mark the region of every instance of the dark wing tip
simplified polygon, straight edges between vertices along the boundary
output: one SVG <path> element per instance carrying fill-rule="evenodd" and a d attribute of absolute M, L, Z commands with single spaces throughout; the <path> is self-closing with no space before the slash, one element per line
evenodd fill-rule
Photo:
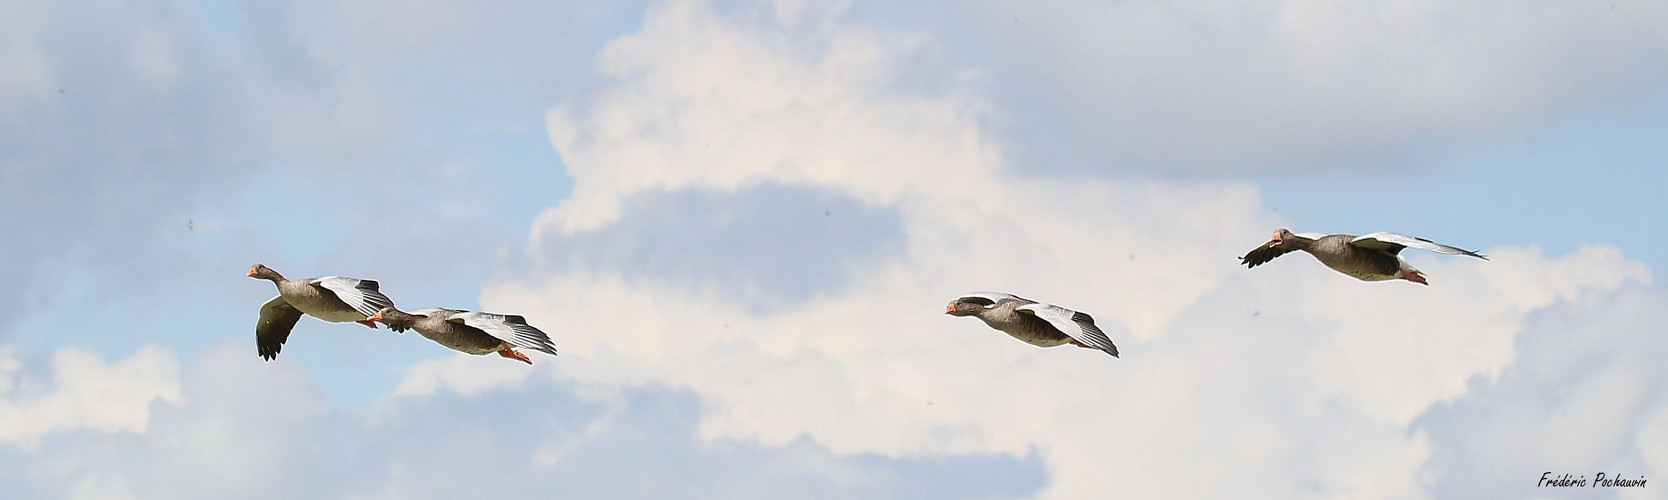
<path fill-rule="evenodd" d="M 1244 255 L 1240 257 L 1240 263 L 1248 268 L 1253 268 L 1270 260 L 1270 258 L 1264 255 L 1269 247 L 1266 243 L 1248 252 Z"/>
<path fill-rule="evenodd" d="M 281 296 L 273 301 L 269 301 L 270 309 L 263 306 L 261 318 L 256 322 L 255 337 L 258 354 L 267 361 L 273 361 L 281 350 L 290 333 L 303 314 L 287 302 L 277 301 Z"/>

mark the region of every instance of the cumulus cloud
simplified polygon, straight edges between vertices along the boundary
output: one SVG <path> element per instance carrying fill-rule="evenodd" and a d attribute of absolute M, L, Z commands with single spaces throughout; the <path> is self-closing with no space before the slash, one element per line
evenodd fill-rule
<path fill-rule="evenodd" d="M 200 347 L 180 369 L 168 351 L 150 347 L 116 363 L 71 347 L 43 365 L 0 354 L 0 496 L 131 497 L 455 497 L 467 494 L 550 497 L 1105 497 L 1472 497 L 1521 488 L 1546 468 L 1665 475 L 1668 417 L 1652 335 L 1664 297 L 1647 268 L 1602 244 L 1551 257 L 1534 248 L 1489 247 L 1493 262 L 1410 254 L 1435 285 L 1354 282 L 1297 254 L 1248 272 L 1233 259 L 1281 224 L 1252 184 L 1052 174 L 1090 170 L 1300 168 L 1306 163 L 1408 154 L 1407 145 L 1437 135 L 1468 142 L 1563 112 L 1646 100 L 1663 43 L 1659 7 L 1621 1 L 1617 17 L 1578 3 L 1533 11 L 1486 5 L 1349 8 L 1291 3 L 1123 5 L 951 6 L 949 15 L 873 16 L 917 9 L 869 3 L 706 3 L 676 0 L 652 5 L 642 23 L 575 6 L 386 8 L 309 3 L 257 5 L 228 34 L 196 24 L 186 3 L 147 9 L 119 2 L 68 14 L 18 3 L 0 7 L 0 132 L 26 140 L 0 142 L 0 230 L 19 236 L 1 255 L 13 304 L 165 285 L 206 296 L 187 304 L 168 294 L 132 294 L 86 316 L 140 311 L 176 320 L 135 324 L 120 335 L 190 324 Z M 255 363 L 248 344 L 215 345 L 231 323 L 244 339 L 251 310 L 271 289 L 196 285 L 249 263 L 245 250 L 281 251 L 289 259 L 359 263 L 394 289 L 465 276 L 497 233 L 465 224 L 488 211 L 498 179 L 436 137 L 481 137 L 498 123 L 476 116 L 461 131 L 436 125 L 472 108 L 518 109 L 566 99 L 544 116 L 550 139 L 575 182 L 572 195 L 534 222 L 528 250 L 479 296 L 486 309 L 523 314 L 554 335 L 563 354 L 530 368 L 500 359 L 456 356 L 386 371 L 405 377 L 390 399 L 356 411 L 332 406 L 321 393 L 386 375 L 307 370 L 306 359 L 349 359 L 430 343 L 404 336 L 309 337 L 277 363 Z M 1123 360 L 1072 348 L 1035 350 L 973 321 L 937 314 L 950 297 L 976 290 L 1005 290 L 1091 312 L 1124 350 Z M 207 251 L 163 230 L 200 203 L 297 219 L 210 217 L 198 229 L 230 228 Z M 391 194 L 383 205 L 352 194 L 366 181 Z M 574 69 L 596 48 L 595 76 Z M 129 279 L 96 287 L 111 270 Z"/>
<path fill-rule="evenodd" d="M 1517 361 L 1492 384 L 1478 384 L 1463 397 L 1434 406 L 1416 426 L 1436 444 L 1433 459 L 1426 469 L 1432 476 L 1432 491 L 1443 497 L 1457 498 L 1494 495 L 1529 497 L 1535 493 L 1535 482 L 1544 471 L 1592 480 L 1599 471 L 1613 477 L 1657 479 L 1666 473 L 1660 458 L 1668 446 L 1661 438 L 1661 416 L 1668 405 L 1668 394 L 1658 382 L 1668 376 L 1661 361 L 1668 356 L 1668 340 L 1651 328 L 1666 320 L 1663 306 L 1668 300 L 1662 290 L 1633 284 L 1571 301 L 1563 301 L 1533 313 L 1518 336 Z"/>
<path fill-rule="evenodd" d="M 595 268 L 614 269 L 630 282 L 672 284 L 689 294 L 725 297 L 747 306 L 776 308 L 801 301 L 814 294 L 843 289 L 850 269 L 886 263 L 901 250 L 903 230 L 896 212 L 866 206 L 855 199 L 820 190 L 764 183 L 735 192 L 692 190 L 647 193 L 626 200 L 620 224 L 567 237 L 552 236 L 537 242 L 541 249 L 539 263 L 548 273 Z"/>
<path fill-rule="evenodd" d="M 108 363 L 97 355 L 75 348 L 66 348 L 52 356 L 48 375 L 40 377 L 12 350 L 0 351 L 0 441 L 29 451 L 37 448 L 44 437 L 87 429 L 100 431 L 143 433 L 151 419 L 153 402 L 180 402 L 182 398 L 174 358 L 169 352 L 154 346 L 146 346 L 126 359 Z"/>
<path fill-rule="evenodd" d="M 603 394 L 545 380 L 465 394 L 450 390 L 390 398 L 364 411 L 347 411 L 327 405 L 318 389 L 322 383 L 294 364 L 248 362 L 241 346 L 216 345 L 180 369 L 174 398 L 156 405 L 145 432 L 102 437 L 79 433 L 54 438 L 34 451 L 0 450 L 0 494 L 10 497 L 125 498 L 453 498 L 482 495 L 503 498 L 918 498 L 1017 497 L 1033 491 L 1042 481 L 1042 463 L 1033 455 L 986 455 L 930 460 L 838 455 L 806 438 L 775 448 L 736 442 L 705 443 L 694 437 L 702 405 L 691 394 L 662 387 L 635 388 Z M 478 372 L 483 364 L 526 367 L 499 360 L 459 356 Z M 133 359 L 150 359 L 155 353 L 139 353 Z M 157 363 L 175 369 L 171 358 Z"/>
<path fill-rule="evenodd" d="M 977 83 L 990 99 L 1002 140 L 1023 170 L 1165 174 L 1223 171 L 1245 174 L 1298 170 L 1371 171 L 1493 141 L 1578 111 L 1617 112 L 1660 98 L 1668 35 L 1662 28 L 1668 9 L 1650 2 L 1559 2 L 1528 10 L 1510 2 L 1351 5 L 1306 1 L 1111 3 L 1063 0 L 1039 3 L 949 2 L 943 4 L 863 5 L 856 14 L 880 23 L 924 29 L 962 53 L 948 55 L 982 69 Z"/>
<path fill-rule="evenodd" d="M 701 437 L 781 446 L 805 435 L 838 454 L 873 453 L 902 457 L 1037 450 L 1049 465 L 1048 498 L 1099 497 L 1112 490 L 1135 496 L 1404 497 L 1429 494 L 1425 466 L 1451 443 L 1415 425 L 1432 405 L 1468 396 L 1522 359 L 1513 341 L 1550 306 L 1613 299 L 1653 279 L 1646 267 L 1603 245 L 1550 259 L 1534 249 L 1495 248 L 1493 262 L 1410 254 L 1435 286 L 1357 282 L 1297 255 L 1248 272 L 1234 259 L 1282 221 L 1262 208 L 1256 188 L 1232 183 L 1057 179 L 1024 174 L 980 125 L 989 107 L 965 91 L 919 92 L 891 83 L 900 64 L 934 48 L 915 36 L 845 24 L 838 13 L 799 11 L 769 4 L 717 9 L 698 2 L 674 1 L 652 7 L 641 30 L 610 43 L 597 62 L 616 82 L 580 106 L 558 107 L 548 114 L 551 137 L 575 180 L 573 196 L 542 216 L 533 229 L 530 263 L 482 292 L 486 307 L 522 313 L 554 333 L 564 355 L 543 372 L 565 382 L 612 387 L 670 385 L 701 396 Z M 756 308 L 759 296 L 686 293 L 691 278 L 722 288 L 727 278 L 704 270 L 698 258 L 683 270 L 629 277 L 628 261 L 584 260 L 585 266 L 543 266 L 622 232 L 655 242 L 653 214 L 633 207 L 661 197 L 728 195 L 740 205 L 761 185 L 837 193 L 899 218 L 901 248 L 883 259 L 844 269 L 841 280 L 806 280 L 824 289 L 783 308 Z M 1120 361 L 1069 348 L 1037 351 L 973 322 L 937 314 L 959 292 L 1005 290 L 1091 312 L 1127 353 Z M 769 262 L 770 251 L 724 237 L 721 223 L 680 224 L 701 251 Z M 423 374 L 479 389 L 495 382 L 459 369 Z M 834 245 L 795 258 L 841 258 L 843 248 Z M 1628 316 L 1617 329 L 1637 336 L 1647 325 Z M 759 202 L 742 212 L 774 209 Z M 687 218 L 719 218 L 696 210 Z"/>

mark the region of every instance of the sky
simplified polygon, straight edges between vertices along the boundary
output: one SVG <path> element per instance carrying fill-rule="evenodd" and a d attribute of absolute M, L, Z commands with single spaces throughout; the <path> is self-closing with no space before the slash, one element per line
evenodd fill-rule
<path fill-rule="evenodd" d="M 1661 488 L 1540 489 L 1542 473 L 1668 480 L 1668 232 L 1668 5 L 1639 1 L 1337 3 L 1316 1 L 1038 2 L 671 0 L 618 2 L 0 1 L 0 303 L 11 304 L 0 318 L 0 498 L 1022 498 L 1665 498 Z M 437 306 L 520 314 L 552 336 L 561 355 L 531 354 L 534 365 L 452 352 L 421 337 L 303 318 L 276 361 L 260 360 L 251 340 L 259 306 L 276 292 L 243 272 L 259 261 L 293 278 L 331 275 L 375 279 L 403 309 Z M 1283 226 L 1299 232 L 1411 234 L 1486 253 L 1488 261 L 1408 251 L 1431 284 L 1357 282 L 1296 254 L 1247 271 L 1237 259 Z M 1037 349 L 941 308 L 959 294 L 1001 290 L 1091 313 L 1123 357 L 1068 347 Z"/>

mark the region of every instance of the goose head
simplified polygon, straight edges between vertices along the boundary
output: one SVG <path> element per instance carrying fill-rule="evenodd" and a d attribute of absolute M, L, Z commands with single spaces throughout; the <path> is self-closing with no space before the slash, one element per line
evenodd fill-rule
<path fill-rule="evenodd" d="M 951 302 L 946 307 L 945 313 L 954 316 L 968 316 L 975 315 L 989 307 L 990 304 L 988 300 L 974 297 L 964 297 Z"/>
<path fill-rule="evenodd" d="M 280 281 L 284 279 L 279 273 L 263 264 L 258 263 L 251 266 L 246 275 L 251 278 L 262 279 L 273 281 Z"/>

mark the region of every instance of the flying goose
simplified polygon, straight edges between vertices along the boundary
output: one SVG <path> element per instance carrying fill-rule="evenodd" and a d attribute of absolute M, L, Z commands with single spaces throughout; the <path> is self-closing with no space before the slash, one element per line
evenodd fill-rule
<path fill-rule="evenodd" d="M 1039 347 L 1051 347 L 1067 344 L 1103 351 L 1114 357 L 1120 356 L 1116 346 L 1093 322 L 1093 318 L 1087 314 L 1053 305 L 1025 299 L 1011 294 L 994 292 L 980 292 L 961 296 L 947 305 L 945 313 L 954 316 L 975 316 L 991 327 L 1004 332 L 1017 339 Z"/>
<path fill-rule="evenodd" d="M 304 313 L 329 322 L 356 322 L 375 329 L 375 323 L 367 318 L 383 307 L 393 307 L 393 301 L 380 292 L 377 281 L 333 276 L 288 280 L 272 269 L 258 263 L 249 268 L 248 277 L 273 281 L 280 294 L 262 305 L 256 328 L 256 341 L 259 355 L 269 361 L 275 359 L 294 326 Z"/>
<path fill-rule="evenodd" d="M 1405 248 L 1413 248 L 1454 255 L 1466 255 L 1488 260 L 1483 254 L 1433 242 L 1429 240 L 1390 232 L 1378 232 L 1360 236 L 1340 234 L 1326 235 L 1315 233 L 1293 233 L 1286 229 L 1281 229 L 1274 233 L 1269 241 L 1241 257 L 1241 262 L 1250 269 L 1295 250 L 1302 250 L 1312 255 L 1329 268 L 1364 281 L 1378 281 L 1402 279 L 1429 286 L 1421 271 L 1410 265 L 1399 253 Z"/>
<path fill-rule="evenodd" d="M 454 350 L 475 355 L 481 355 L 496 352 L 501 356 L 532 364 L 531 359 L 514 348 L 518 347 L 540 351 L 555 356 L 557 352 L 551 339 L 543 332 L 527 324 L 523 316 L 438 308 L 426 308 L 403 312 L 390 306 L 384 308 L 370 316 L 370 320 L 383 322 L 393 328 L 410 328 L 427 338 Z"/>

